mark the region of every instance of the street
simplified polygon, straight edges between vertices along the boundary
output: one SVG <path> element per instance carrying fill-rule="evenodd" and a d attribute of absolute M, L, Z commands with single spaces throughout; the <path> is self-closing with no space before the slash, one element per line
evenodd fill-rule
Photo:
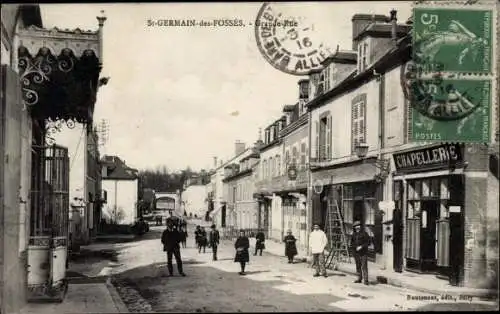
<path fill-rule="evenodd" d="M 329 270 L 329 278 L 312 277 L 313 271 L 306 263 L 287 264 L 286 258 L 277 256 L 264 251 L 263 257 L 251 255 L 246 277 L 238 275 L 239 264 L 233 262 L 234 251 L 232 242 L 223 241 L 219 247 L 219 261 L 212 261 L 212 251 L 208 247 L 205 253 L 198 253 L 194 243 L 192 226 L 190 226 L 187 248 L 181 251 L 186 277 L 180 277 L 174 264 L 174 277 L 167 277 L 166 258 L 159 240 L 164 227 L 155 227 L 139 241 L 116 244 L 97 244 L 92 246 L 96 249 L 108 249 L 113 247 L 117 254 L 106 266 L 100 268 L 99 275 L 106 276 L 111 275 L 118 292 L 131 312 L 271 312 L 282 311 L 286 312 L 299 311 L 361 311 L 368 308 L 372 310 L 407 310 L 434 307 L 429 301 L 407 301 L 407 295 L 418 296 L 423 293 L 372 282 L 369 286 L 353 283 L 356 277 Z M 253 238 L 250 250 L 253 250 Z"/>

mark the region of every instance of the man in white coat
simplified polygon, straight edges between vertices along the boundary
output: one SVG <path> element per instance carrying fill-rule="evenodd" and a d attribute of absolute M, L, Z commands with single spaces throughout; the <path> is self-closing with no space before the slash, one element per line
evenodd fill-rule
<path fill-rule="evenodd" d="M 327 277 L 325 262 L 324 250 L 328 244 L 328 240 L 326 234 L 319 227 L 319 225 L 315 224 L 309 238 L 309 247 L 313 257 L 313 264 L 315 264 L 315 268 L 316 272 L 315 271 L 314 277 L 320 276 L 320 272 L 324 277 Z"/>

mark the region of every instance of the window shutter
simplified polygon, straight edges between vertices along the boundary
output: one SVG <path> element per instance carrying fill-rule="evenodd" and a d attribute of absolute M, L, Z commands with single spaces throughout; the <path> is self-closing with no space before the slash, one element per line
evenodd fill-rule
<path fill-rule="evenodd" d="M 328 161 L 331 157 L 331 116 L 328 116 L 327 119 L 326 131 L 325 142 L 325 157 Z"/>
<path fill-rule="evenodd" d="M 412 138 L 412 126 L 413 112 L 411 104 L 412 103 L 405 98 L 406 112 L 406 122 L 405 120 L 406 126 L 406 136 L 405 143 L 411 142 Z"/>
<path fill-rule="evenodd" d="M 315 121 L 315 149 L 316 153 L 315 157 L 318 159 L 320 158 L 319 151 L 320 153 L 319 136 L 319 121 Z"/>
<path fill-rule="evenodd" d="M 353 151 L 354 153 L 357 142 L 358 131 L 357 114 L 357 103 L 354 103 L 352 106 L 352 118 L 351 135 L 352 153 Z"/>

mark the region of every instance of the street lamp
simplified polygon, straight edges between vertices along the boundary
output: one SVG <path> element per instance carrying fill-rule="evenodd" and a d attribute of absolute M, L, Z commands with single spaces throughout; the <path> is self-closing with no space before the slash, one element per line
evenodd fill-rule
<path fill-rule="evenodd" d="M 364 159 L 367 155 L 369 147 L 368 143 L 361 142 L 355 146 L 355 151 L 357 156 L 362 159 L 363 163 L 367 163 L 372 165 L 380 170 L 380 174 L 376 174 L 375 180 L 379 182 L 385 179 L 389 175 L 390 169 L 390 161 L 387 159 L 380 159 L 380 156 L 377 157 L 377 159 Z"/>

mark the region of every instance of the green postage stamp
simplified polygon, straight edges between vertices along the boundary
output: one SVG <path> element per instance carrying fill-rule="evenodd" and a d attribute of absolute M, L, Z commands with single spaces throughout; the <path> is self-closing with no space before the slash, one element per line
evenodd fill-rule
<path fill-rule="evenodd" d="M 413 104 L 412 131 L 414 140 L 423 141 L 479 142 L 484 143 L 489 141 L 491 128 L 490 124 L 491 80 L 452 80 L 444 79 L 439 85 L 433 80 L 423 80 L 412 86 L 412 100 Z"/>
<path fill-rule="evenodd" d="M 492 67 L 493 39 L 492 10 L 487 10 L 428 8 L 414 8 L 414 21 L 413 38 L 415 45 L 413 46 L 414 58 L 426 63 L 436 63 L 443 64 L 446 71 L 451 72 L 474 73 L 491 73 Z"/>
<path fill-rule="evenodd" d="M 493 10 L 471 6 L 461 8 L 441 6 L 433 7 L 427 4 L 413 9 L 412 56 L 412 79 L 409 85 L 410 97 L 412 108 L 412 127 L 413 141 L 466 142 L 489 143 L 491 135 L 491 117 L 493 97 L 496 90 L 493 86 L 494 76 L 496 35 Z"/>

